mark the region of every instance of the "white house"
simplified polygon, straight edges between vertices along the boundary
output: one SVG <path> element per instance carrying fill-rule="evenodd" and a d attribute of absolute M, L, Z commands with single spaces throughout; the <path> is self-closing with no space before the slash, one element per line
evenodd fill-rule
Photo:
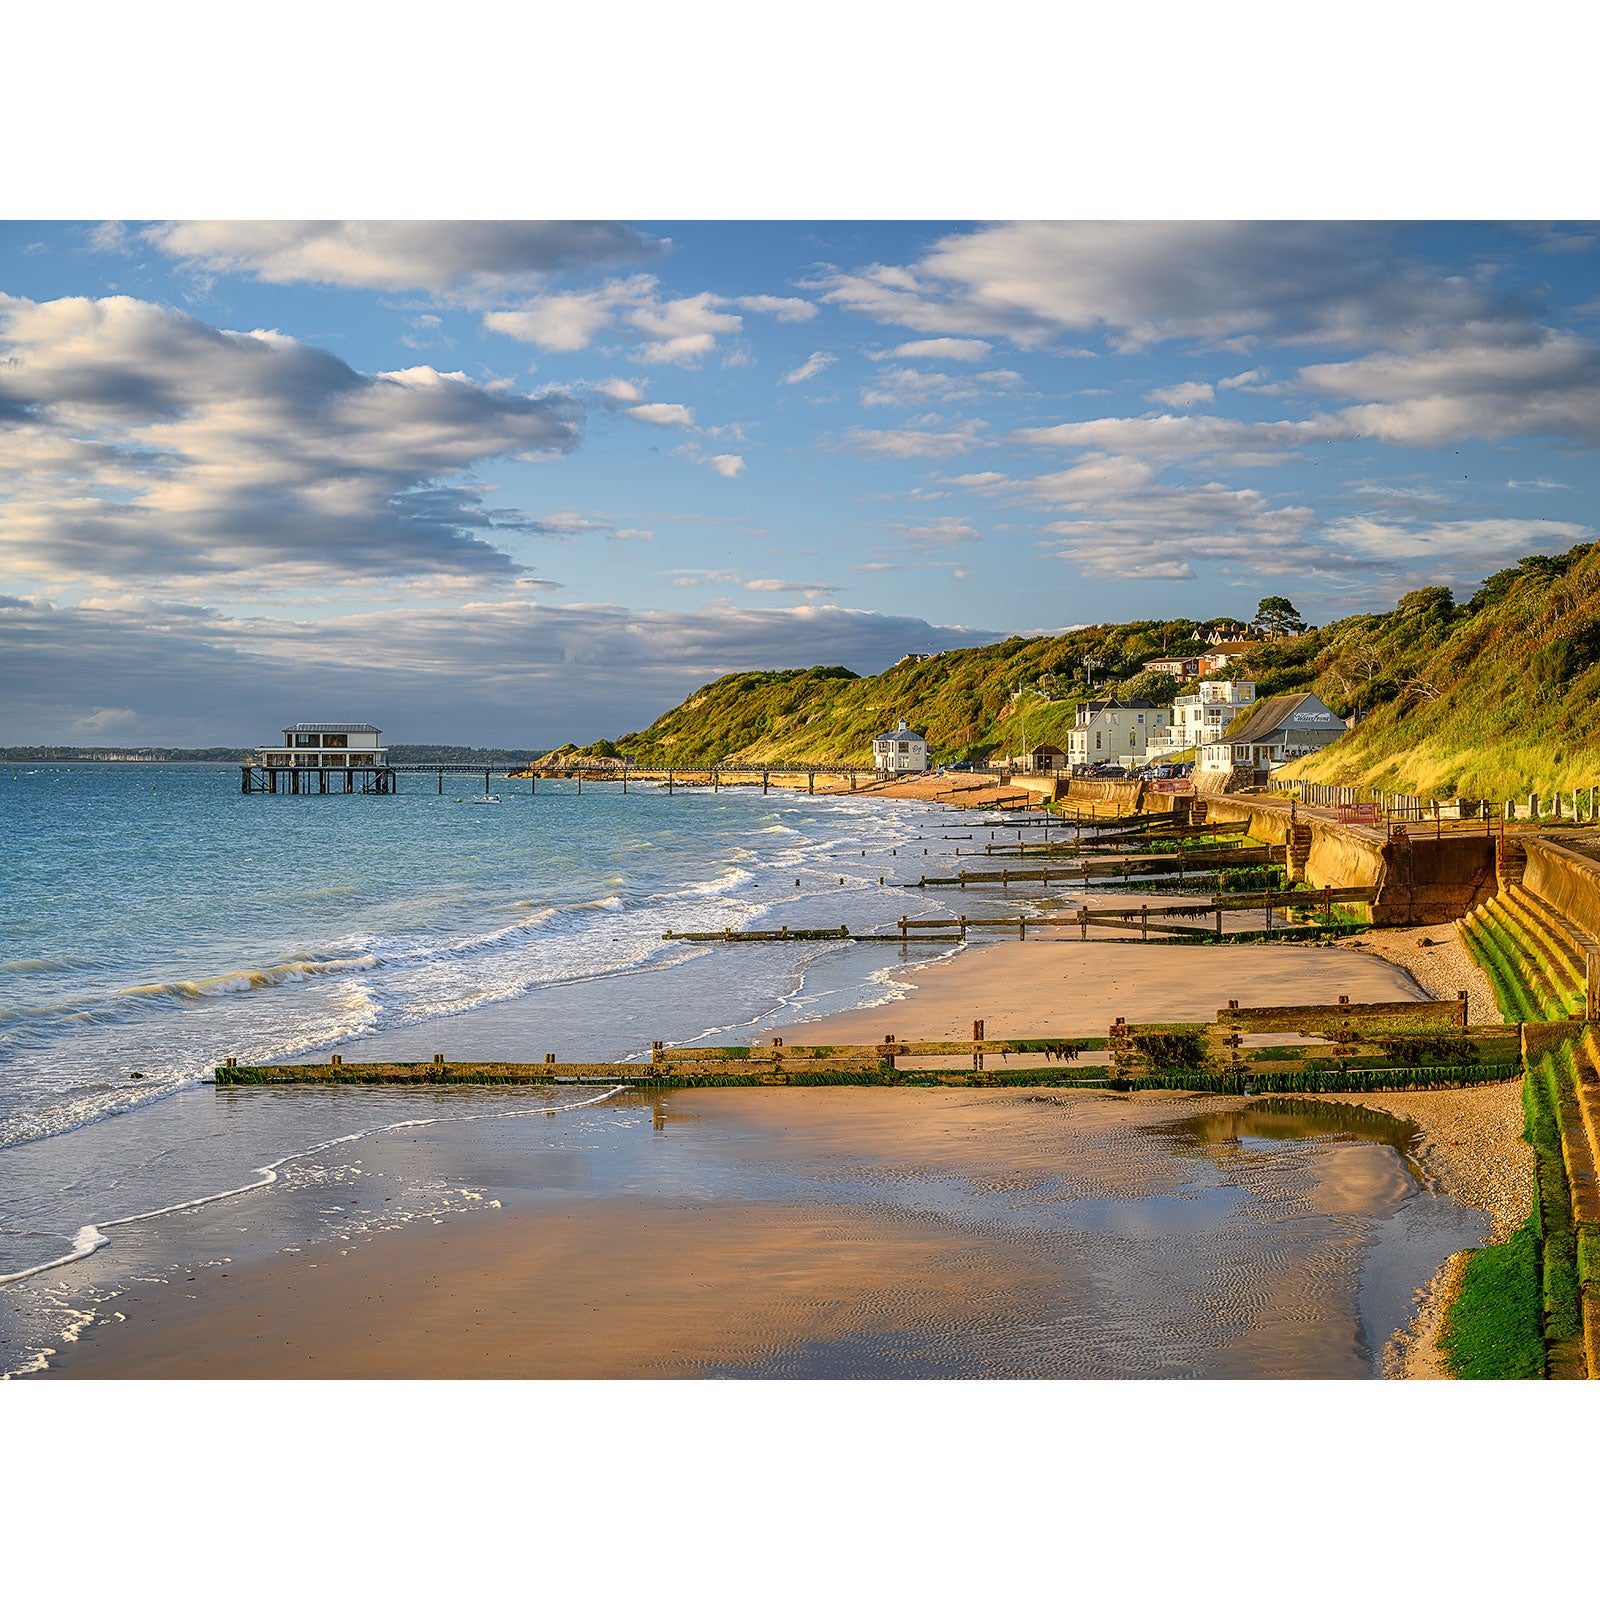
<path fill-rule="evenodd" d="M 1112 760 L 1124 766 L 1144 764 L 1150 740 L 1165 733 L 1168 722 L 1168 712 L 1141 698 L 1122 704 L 1114 698 L 1088 701 L 1078 706 L 1075 725 L 1067 733 L 1067 754 L 1071 768 Z"/>
<path fill-rule="evenodd" d="M 873 742 L 873 760 L 875 768 L 884 772 L 921 772 L 927 770 L 929 745 L 925 735 L 910 729 L 904 719 L 900 719 L 898 729 L 875 738 Z"/>
<path fill-rule="evenodd" d="M 283 729 L 283 744 L 276 746 L 264 745 L 257 748 L 258 764 L 270 768 L 367 768 L 387 766 L 387 749 L 381 743 L 381 730 L 368 723 L 302 722 Z"/>
<path fill-rule="evenodd" d="M 1262 778 L 1275 766 L 1324 747 L 1346 731 L 1346 724 L 1312 693 L 1273 696 L 1257 703 L 1253 711 L 1240 726 L 1199 750 L 1198 770 L 1203 773 L 1241 773 Z"/>
<path fill-rule="evenodd" d="M 1218 740 L 1226 726 L 1240 710 L 1255 703 L 1255 684 L 1248 680 L 1220 680 L 1201 683 L 1193 693 L 1176 697 L 1163 738 L 1151 742 L 1151 756 L 1159 756 L 1202 747 Z"/>

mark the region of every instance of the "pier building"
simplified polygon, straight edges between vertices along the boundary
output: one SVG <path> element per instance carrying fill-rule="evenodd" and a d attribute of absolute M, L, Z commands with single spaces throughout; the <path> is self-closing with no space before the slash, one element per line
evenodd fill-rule
<path fill-rule="evenodd" d="M 356 793 L 393 793 L 394 776 L 380 730 L 369 723 L 341 722 L 299 722 L 283 729 L 283 743 L 258 745 L 254 759 L 241 768 L 241 793 Z"/>

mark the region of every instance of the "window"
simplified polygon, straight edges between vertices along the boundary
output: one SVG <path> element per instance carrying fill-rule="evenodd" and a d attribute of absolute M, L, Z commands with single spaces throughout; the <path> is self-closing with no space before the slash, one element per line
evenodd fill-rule
<path fill-rule="evenodd" d="M 319 746 L 321 742 L 321 735 L 313 733 L 290 733 L 289 742 L 292 746 L 299 748 L 314 748 Z"/>
<path fill-rule="evenodd" d="M 344 734 L 325 734 L 322 740 L 323 749 L 329 748 L 344 749 L 348 747 L 348 736 Z"/>
<path fill-rule="evenodd" d="M 1095 747 L 1098 751 L 1101 747 L 1101 735 L 1097 730 L 1095 738 Z"/>

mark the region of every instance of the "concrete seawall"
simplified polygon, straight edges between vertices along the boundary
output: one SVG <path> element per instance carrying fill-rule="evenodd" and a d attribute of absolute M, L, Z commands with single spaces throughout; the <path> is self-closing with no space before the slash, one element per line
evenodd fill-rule
<path fill-rule="evenodd" d="M 1526 857 L 1523 884 L 1589 936 L 1600 940 L 1600 864 L 1588 857 L 1547 839 L 1527 838 L 1521 841 Z"/>

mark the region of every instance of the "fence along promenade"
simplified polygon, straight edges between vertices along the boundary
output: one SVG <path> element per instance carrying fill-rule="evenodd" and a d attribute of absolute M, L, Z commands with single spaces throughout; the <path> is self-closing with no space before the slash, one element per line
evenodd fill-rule
<path fill-rule="evenodd" d="M 1386 819 L 1408 822 L 1502 818 L 1507 821 L 1569 818 L 1591 822 L 1600 821 L 1600 786 L 1552 792 L 1546 796 L 1530 791 L 1525 800 L 1509 799 L 1502 801 L 1462 797 L 1426 798 L 1361 786 L 1335 786 L 1300 780 L 1270 779 L 1269 792 L 1294 794 L 1301 804 L 1339 812 L 1358 807 L 1376 808 L 1371 816 L 1340 815 L 1337 820 L 1382 822 Z"/>

